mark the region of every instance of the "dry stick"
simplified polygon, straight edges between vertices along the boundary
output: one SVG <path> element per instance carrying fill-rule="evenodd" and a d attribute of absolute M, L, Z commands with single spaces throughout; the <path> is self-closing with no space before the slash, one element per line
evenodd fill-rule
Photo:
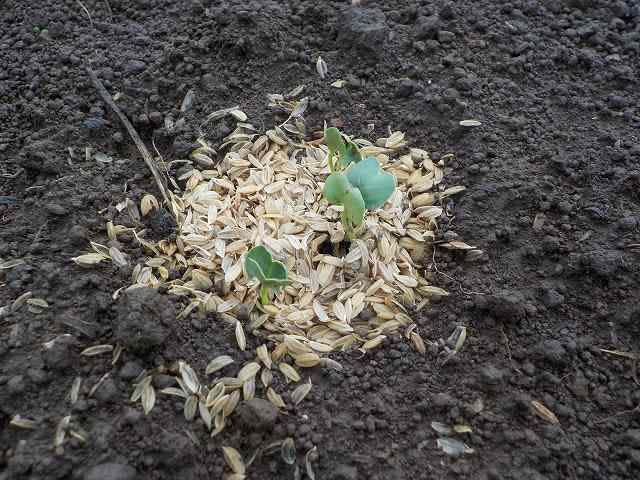
<path fill-rule="evenodd" d="M 76 0 L 76 2 L 84 11 L 88 17 L 91 26 L 93 29 L 93 23 L 91 15 L 89 11 L 85 6 L 80 0 Z"/>
<path fill-rule="evenodd" d="M 165 181 L 147 148 L 132 125 L 115 103 L 110 95 L 93 70 L 87 66 L 86 70 L 93 84 L 102 98 L 117 115 L 128 132 L 141 154 L 147 166 L 151 171 L 155 179 L 159 189 L 167 205 L 172 205 L 167 194 Z"/>
<path fill-rule="evenodd" d="M 435 259 L 436 251 L 436 245 L 433 245 L 432 264 L 436 273 L 441 275 L 457 283 L 460 290 L 464 295 L 487 295 L 486 293 L 471 291 L 466 291 L 462 286 L 462 282 L 451 276 L 445 273 L 440 271 L 437 266 L 437 263 Z"/>

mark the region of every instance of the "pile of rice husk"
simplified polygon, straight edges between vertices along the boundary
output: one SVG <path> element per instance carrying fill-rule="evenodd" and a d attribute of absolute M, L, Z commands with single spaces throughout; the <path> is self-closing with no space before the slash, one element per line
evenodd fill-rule
<path fill-rule="evenodd" d="M 383 169 L 395 175 L 398 188 L 380 209 L 366 212 L 365 222 L 354 241 L 347 241 L 340 219 L 341 207 L 328 204 L 322 195 L 324 182 L 328 174 L 327 149 L 322 140 L 306 141 L 300 103 L 290 105 L 290 116 L 286 123 L 260 134 L 247 120 L 246 115 L 238 109 L 224 109 L 209 116 L 209 122 L 231 115 L 237 122 L 235 130 L 215 149 L 203 136 L 200 147 L 191 154 L 193 168 L 178 179 L 168 207 L 178 223 L 175 235 L 157 242 L 146 241 L 138 231 L 133 234 L 151 255 L 144 263 L 134 266 L 132 288 L 166 286 L 170 294 L 184 297 L 186 305 L 179 318 L 198 312 L 215 314 L 216 318 L 234 325 L 238 349 L 246 350 L 246 331 L 265 340 L 256 350 L 256 360 L 243 366 L 235 377 L 216 378 L 211 384 L 201 384 L 195 372 L 184 361 L 174 370 L 180 387 L 162 391 L 185 399 L 185 416 L 192 420 L 197 410 L 214 434 L 219 432 L 241 397 L 254 398 L 258 371 L 268 399 L 279 408 L 285 408 L 284 400 L 272 387 L 272 371 L 283 375 L 286 382 L 300 383 L 301 377 L 295 367 L 342 367 L 329 357 L 332 352 L 355 348 L 366 352 L 382 345 L 388 335 L 401 334 L 422 354 L 426 346 L 408 312 L 416 312 L 447 292 L 426 280 L 426 268 L 431 262 L 439 219 L 446 215 L 445 199 L 464 190 L 464 186 L 444 186 L 445 156 L 435 163 L 424 149 L 410 147 L 402 132 L 392 132 L 374 142 L 359 138 L 351 140 L 361 148 L 362 157 L 375 156 Z M 256 245 L 262 245 L 287 267 L 290 283 L 274 294 L 271 305 L 258 303 L 259 284 L 246 275 L 243 268 L 244 255 Z M 118 264 L 127 264 L 126 255 L 113 247 L 109 248 L 93 243 L 95 252 L 73 259 L 81 265 L 91 265 L 109 259 Z M 150 411 L 156 399 L 149 371 L 137 381 L 132 401 L 140 399 L 146 412 Z M 129 199 L 118 205 L 120 210 L 128 208 L 132 216 L 146 215 L 159 205 L 155 198 L 149 195 L 142 198 L 140 211 Z M 482 255 L 480 251 L 460 241 L 440 242 L 439 247 L 466 250 L 466 256 Z M 205 374 L 214 375 L 234 360 L 224 355 L 212 360 Z M 312 385 L 303 382 L 291 394 L 292 403 L 300 403 Z M 108 222 L 108 234 L 112 240 L 129 228 Z M 169 271 L 178 271 L 181 278 L 170 280 Z"/>
<path fill-rule="evenodd" d="M 136 285 L 157 286 L 166 276 L 167 268 L 182 271 L 182 278 L 167 282 L 170 293 L 191 299 L 183 315 L 197 309 L 215 313 L 234 324 L 241 312 L 250 311 L 249 331 L 260 331 L 277 344 L 283 344 L 288 337 L 295 339 L 299 348 L 286 350 L 300 366 L 311 367 L 318 363 L 322 354 L 357 346 L 366 351 L 380 345 L 386 336 L 413 325 L 406 308 L 422 309 L 435 296 L 447 295 L 446 291 L 430 284 L 424 276 L 425 260 L 431 262 L 431 251 L 438 220 L 444 214 L 441 201 L 465 189 L 461 186 L 443 187 L 444 159 L 434 163 L 425 150 L 408 147 L 403 132 L 394 132 L 374 144 L 364 139 L 351 139 L 361 148 L 362 157 L 375 156 L 383 169 L 395 175 L 398 187 L 382 208 L 368 212 L 358 238 L 348 243 L 340 218 L 341 207 L 328 204 L 322 193 L 324 181 L 329 174 L 326 146 L 319 142 L 305 142 L 295 126 L 287 124 L 260 134 L 248 123 L 238 122 L 237 127 L 223 142 L 220 155 L 205 142 L 192 155 L 196 162 L 210 168 L 192 170 L 178 178 L 186 183 L 184 192 L 173 195 L 171 208 L 179 225 L 176 240 L 164 240 L 155 245 L 158 253 L 136 276 Z M 287 267 L 290 284 L 275 294 L 272 305 L 261 305 L 258 301 L 259 284 L 243 273 L 244 254 L 256 245 L 263 245 Z M 424 350 L 419 334 L 413 327 L 407 336 L 418 350 Z M 447 248 L 473 249 L 464 243 L 455 241 L 441 245 Z M 300 352 L 317 355 L 297 361 Z M 241 111 L 232 111 L 238 118 L 245 118 Z"/>

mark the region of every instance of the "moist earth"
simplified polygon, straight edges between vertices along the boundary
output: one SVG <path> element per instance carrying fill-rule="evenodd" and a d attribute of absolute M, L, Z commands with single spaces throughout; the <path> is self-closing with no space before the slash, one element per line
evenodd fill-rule
<path fill-rule="evenodd" d="M 392 1 L 331 2 L 303 1 L 243 1 L 5 0 L 0 15 L 0 254 L 3 260 L 21 258 L 26 263 L 0 272 L 0 306 L 9 305 L 27 290 L 50 304 L 41 314 L 27 308 L 0 310 L 0 479 L 220 479 L 225 468 L 220 446 L 233 445 L 247 458 L 258 446 L 293 436 L 303 471 L 305 451 L 318 447 L 311 463 L 319 479 L 631 479 L 640 473 L 640 389 L 636 370 L 640 344 L 640 124 L 637 80 L 640 76 L 640 5 L 636 0 Z M 198 136 L 197 126 L 213 111 L 238 104 L 261 129 L 281 118 L 267 108 L 267 93 L 285 93 L 302 84 L 310 101 L 305 121 L 315 131 L 326 121 L 358 136 L 385 137 L 388 128 L 405 131 L 413 146 L 425 146 L 436 160 L 452 152 L 445 175 L 449 184 L 466 185 L 467 191 L 445 207 L 454 215 L 438 234 L 449 240 L 459 238 L 485 251 L 471 262 L 460 254 L 437 249 L 431 271 L 433 282 L 452 294 L 413 316 L 423 337 L 434 342 L 448 338 L 458 324 L 467 326 L 468 338 L 460 353 L 444 363 L 436 346 L 421 356 L 401 338 L 389 338 L 383 348 L 364 356 L 349 351 L 333 357 L 344 365 L 344 371 L 312 370 L 314 387 L 304 402 L 282 415 L 258 400 L 242 406 L 231 426 L 211 440 L 202 422 L 187 423 L 177 402 L 162 397 L 148 416 L 128 400 L 138 373 L 182 359 L 200 372 L 213 357 L 226 353 L 243 362 L 252 354 L 237 355 L 231 326 L 212 318 L 174 317 L 185 305 L 161 290 L 111 295 L 130 281 L 131 270 L 107 266 L 83 270 L 69 259 L 89 250 L 89 239 L 107 243 L 105 222 L 135 224 L 115 206 L 127 196 L 137 203 L 145 192 L 159 195 L 145 164 L 119 121 L 99 97 L 84 69 L 92 67 L 149 147 L 175 176 Z M 450 458 L 437 445 L 432 422 L 469 425 L 471 432 L 458 435 L 474 452 Z M 248 478 L 296 478 L 294 469 L 275 455 L 262 455 L 249 467 Z M 56 426 L 66 415 L 85 439 L 67 438 L 61 451 L 52 448 Z M 114 366 L 110 355 L 80 356 L 85 347 L 119 342 L 128 346 Z M 161 239 L 174 227 L 164 214 L 146 224 L 150 235 Z M 220 121 L 207 126 L 209 139 L 221 139 L 231 131 L 232 123 Z M 144 255 L 134 238 L 122 235 L 120 248 L 134 259 Z M 34 429 L 18 429 L 8 424 L 15 414 L 38 421 Z M 535 414 L 534 399 L 555 414 L 557 423 Z M 71 405 L 68 394 L 76 378 L 83 378 L 78 401 Z M 314 66 L 319 55 L 328 63 L 327 78 L 321 79 Z M 156 387 L 171 386 L 171 377 L 159 374 Z M 464 119 L 479 119 L 480 127 L 461 127 Z M 602 351 L 630 352 L 627 357 Z M 330 86 L 340 78 L 344 88 Z"/>

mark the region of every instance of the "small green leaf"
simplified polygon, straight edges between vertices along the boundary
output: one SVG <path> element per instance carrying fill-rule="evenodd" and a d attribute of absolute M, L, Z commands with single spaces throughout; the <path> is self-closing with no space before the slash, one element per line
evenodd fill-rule
<path fill-rule="evenodd" d="M 245 261 L 245 269 L 247 273 L 250 278 L 257 278 L 261 284 L 265 282 L 266 276 L 260 265 L 256 260 L 248 257 Z"/>
<path fill-rule="evenodd" d="M 282 262 L 276 261 L 272 261 L 272 262 L 267 273 L 267 277 L 263 285 L 273 288 L 278 288 L 283 286 L 288 283 L 288 274 L 286 268 Z"/>
<path fill-rule="evenodd" d="M 347 173 L 347 178 L 350 184 L 359 190 L 361 194 L 367 209 L 374 209 L 383 205 L 391 195 L 395 189 L 396 185 L 396 180 L 393 175 L 381 169 L 376 159 L 372 157 L 368 157 L 352 166 Z"/>
<path fill-rule="evenodd" d="M 343 201 L 345 218 L 351 225 L 357 227 L 363 223 L 365 211 L 365 203 L 360 191 L 356 188 L 350 188 L 344 197 Z"/>
<path fill-rule="evenodd" d="M 331 152 L 341 152 L 344 150 L 345 146 L 344 142 L 340 133 L 338 129 L 334 127 L 330 127 L 325 130 L 325 142 Z"/>
<path fill-rule="evenodd" d="M 358 148 L 353 142 L 347 143 L 343 152 L 340 152 L 340 163 L 342 168 L 346 168 L 349 164 L 361 162 L 362 158 Z"/>
<path fill-rule="evenodd" d="M 248 252 L 245 258 L 245 268 L 247 275 L 251 278 L 257 278 L 262 283 L 266 278 L 266 273 L 272 261 L 271 254 L 262 246 L 256 246 Z"/>
<path fill-rule="evenodd" d="M 342 204 L 343 199 L 347 192 L 351 187 L 346 177 L 339 173 L 333 173 L 326 179 L 323 192 L 324 196 L 330 204 Z"/>
<path fill-rule="evenodd" d="M 245 268 L 247 275 L 251 278 L 257 278 L 264 287 L 271 288 L 278 288 L 288 283 L 288 276 L 286 268 L 281 262 L 273 260 L 271 255 L 264 246 L 256 246 L 248 252 L 245 258 Z"/>

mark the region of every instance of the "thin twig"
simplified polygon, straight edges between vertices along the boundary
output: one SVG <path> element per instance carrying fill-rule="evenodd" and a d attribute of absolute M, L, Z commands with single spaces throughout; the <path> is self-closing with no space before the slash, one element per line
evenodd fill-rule
<path fill-rule="evenodd" d="M 87 66 L 86 70 L 93 84 L 102 98 L 116 114 L 124 125 L 133 141 L 140 152 L 147 166 L 153 175 L 160 191 L 167 205 L 171 205 L 166 189 L 166 185 L 165 181 L 147 148 L 132 125 L 115 103 L 113 99 L 91 68 Z"/>
<path fill-rule="evenodd" d="M 165 162 L 163 157 L 159 151 L 155 143 L 155 132 L 152 136 L 152 145 L 157 155 L 158 160 L 159 158 L 159 162 L 163 169 L 169 181 L 174 189 L 180 190 L 179 186 L 169 173 L 169 165 Z"/>
<path fill-rule="evenodd" d="M 91 27 L 93 28 L 93 23 L 91 15 L 89 11 L 85 6 L 80 0 L 76 0 L 76 2 L 85 12 L 90 22 Z"/>
<path fill-rule="evenodd" d="M 486 293 L 480 292 L 470 291 L 466 291 L 462 286 L 462 282 L 458 280 L 452 276 L 440 271 L 437 266 L 437 263 L 435 259 L 436 251 L 436 245 L 433 245 L 432 262 L 433 267 L 435 272 L 454 282 L 458 284 L 459 291 L 465 295 L 487 295 Z"/>

